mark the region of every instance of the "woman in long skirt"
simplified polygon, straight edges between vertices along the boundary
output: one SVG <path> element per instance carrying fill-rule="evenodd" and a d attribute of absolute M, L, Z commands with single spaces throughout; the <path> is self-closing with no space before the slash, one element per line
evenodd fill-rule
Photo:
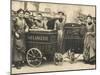
<path fill-rule="evenodd" d="M 95 63 L 96 58 L 95 60 L 96 54 L 95 41 L 95 25 L 92 20 L 92 17 L 91 16 L 87 16 L 87 22 L 86 26 L 87 30 L 86 35 L 85 33 L 84 45 L 83 57 L 85 62 L 88 63 Z"/>
<path fill-rule="evenodd" d="M 58 51 L 63 53 L 64 52 L 63 47 L 63 29 L 65 22 L 65 16 L 63 12 L 58 12 L 59 17 L 58 18 L 55 22 L 55 26 L 54 29 L 58 31 L 58 38 L 57 36 L 58 44 L 57 42 L 58 46 Z"/>
<path fill-rule="evenodd" d="M 27 26 L 25 21 L 24 18 L 24 11 L 21 9 L 20 8 L 17 12 L 17 16 L 14 24 L 14 29 L 15 29 L 14 33 L 15 37 L 14 42 L 14 57 L 15 67 L 19 69 L 20 69 L 22 65 L 22 61 L 24 61 L 23 58 L 23 54 L 24 56 L 23 52 L 24 53 L 26 48 L 25 47 L 25 32 L 28 32 L 28 26 Z"/>

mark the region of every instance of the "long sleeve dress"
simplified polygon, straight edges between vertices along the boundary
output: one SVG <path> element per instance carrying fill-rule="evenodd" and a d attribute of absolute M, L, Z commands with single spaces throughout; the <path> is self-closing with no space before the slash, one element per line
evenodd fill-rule
<path fill-rule="evenodd" d="M 15 62 L 20 61 L 24 60 L 23 59 L 23 53 L 24 53 L 26 48 L 25 47 L 25 29 L 29 27 L 27 26 L 25 20 L 23 19 L 19 19 L 21 18 L 17 17 L 14 25 L 15 30 L 15 34 L 17 33 L 19 36 L 20 37 L 16 37 L 16 35 L 15 35 L 14 44 L 14 48 L 15 46 L 14 51 L 14 60 Z"/>
<path fill-rule="evenodd" d="M 63 52 L 63 27 L 65 23 L 63 21 L 61 22 L 58 20 L 56 20 L 55 24 L 55 28 L 54 26 L 55 30 L 59 31 L 58 32 L 58 38 L 57 36 L 58 44 L 57 42 L 58 46 L 58 51 Z"/>
<path fill-rule="evenodd" d="M 89 62 L 93 60 L 90 59 L 94 58 L 95 58 L 96 53 L 95 42 L 95 25 L 93 23 L 90 25 L 87 24 L 86 26 L 87 30 L 87 33 L 85 34 L 84 45 L 83 57 L 85 62 Z M 94 60 L 95 60 L 96 59 L 94 59 Z"/>

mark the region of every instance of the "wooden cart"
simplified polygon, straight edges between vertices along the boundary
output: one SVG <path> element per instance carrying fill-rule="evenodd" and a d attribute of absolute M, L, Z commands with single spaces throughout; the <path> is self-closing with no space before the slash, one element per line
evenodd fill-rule
<path fill-rule="evenodd" d="M 83 25 L 78 24 L 74 23 L 67 23 L 66 25 L 65 23 L 64 30 L 64 48 L 66 51 L 70 49 L 71 49 L 75 50 L 73 51 L 77 53 L 82 53 L 83 52 L 84 42 L 85 28 L 85 26 Z"/>
<path fill-rule="evenodd" d="M 48 59 L 46 60 L 53 60 L 54 54 L 56 52 L 57 48 L 57 31 L 51 30 L 47 30 L 33 29 L 35 30 L 30 30 L 30 32 L 26 33 L 26 51 L 27 49 L 26 55 L 26 59 L 29 66 L 39 66 L 42 62 L 42 58 L 44 57 Z"/>

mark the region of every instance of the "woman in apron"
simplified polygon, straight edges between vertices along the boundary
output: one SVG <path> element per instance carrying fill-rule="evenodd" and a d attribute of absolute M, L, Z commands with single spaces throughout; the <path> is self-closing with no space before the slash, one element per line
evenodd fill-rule
<path fill-rule="evenodd" d="M 87 24 L 86 25 L 87 31 L 85 35 L 84 43 L 84 47 L 83 56 L 85 63 L 92 63 L 90 64 L 95 63 L 96 50 L 95 45 L 95 24 L 94 24 L 91 16 L 87 16 Z"/>
<path fill-rule="evenodd" d="M 63 27 L 65 23 L 65 17 L 63 12 L 58 12 L 58 16 L 59 16 L 57 20 L 55 21 L 55 25 L 54 29 L 58 31 L 58 35 L 57 40 L 58 38 L 58 42 L 57 45 L 58 43 L 58 48 L 59 50 L 57 51 L 63 52 Z"/>
<path fill-rule="evenodd" d="M 25 48 L 26 50 L 25 45 L 25 32 L 28 32 L 28 26 L 27 26 L 25 21 L 24 18 L 24 11 L 21 9 L 20 8 L 17 12 L 17 15 L 14 26 L 15 30 L 15 34 L 14 32 L 15 37 L 14 44 L 15 45 L 14 48 L 15 46 L 14 50 L 15 48 L 14 53 L 14 57 L 15 67 L 18 69 L 20 69 L 22 65 L 23 60 L 24 61 L 23 57 L 24 59 L 24 54 L 22 53 L 25 53 Z"/>

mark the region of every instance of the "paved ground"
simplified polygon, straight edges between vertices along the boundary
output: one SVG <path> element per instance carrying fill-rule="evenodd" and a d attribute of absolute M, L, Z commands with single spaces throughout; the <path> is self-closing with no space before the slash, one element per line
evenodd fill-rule
<path fill-rule="evenodd" d="M 25 66 L 20 69 L 19 70 L 13 67 L 12 70 L 12 74 L 21 73 L 27 73 L 34 72 L 32 73 L 36 72 L 40 72 L 51 71 L 56 71 L 69 70 L 73 70 L 86 69 L 95 69 L 95 65 L 85 64 L 84 64 L 82 60 L 82 56 L 80 56 L 77 61 L 78 62 L 72 63 L 74 64 L 69 63 L 69 61 L 67 58 L 65 62 L 64 60 L 64 63 L 61 65 L 55 65 L 54 63 L 50 62 L 51 63 L 46 63 L 46 62 L 41 65 L 38 67 L 33 67 Z"/>

